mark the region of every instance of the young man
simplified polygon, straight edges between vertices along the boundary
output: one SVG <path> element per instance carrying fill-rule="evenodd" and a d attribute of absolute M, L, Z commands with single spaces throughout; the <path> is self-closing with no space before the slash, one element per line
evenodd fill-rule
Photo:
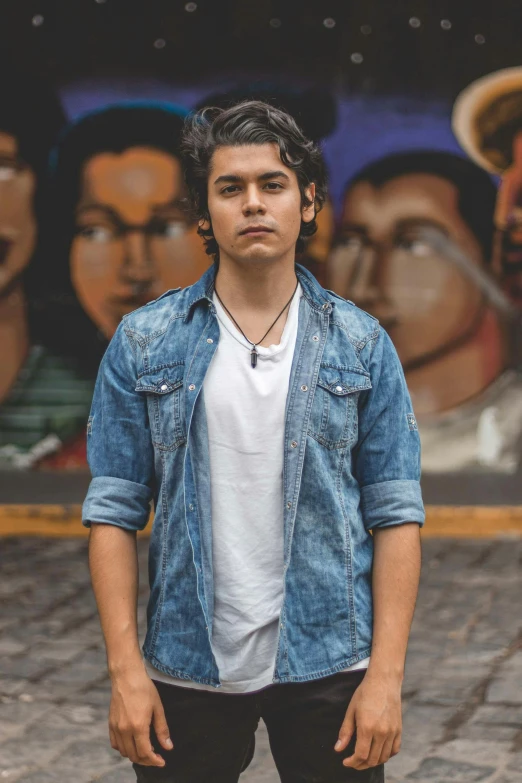
<path fill-rule="evenodd" d="M 110 744 L 133 761 L 138 781 L 236 781 L 251 757 L 255 729 L 262 716 L 282 781 L 383 781 L 383 763 L 399 750 L 401 731 L 401 681 L 420 567 L 419 527 L 424 519 L 419 483 L 419 439 L 403 374 L 391 342 L 376 320 L 322 287 L 295 260 L 296 247 L 314 230 L 315 214 L 325 200 L 325 182 L 319 154 L 287 114 L 255 100 L 226 109 L 204 110 L 187 121 L 184 144 L 187 183 L 209 251 L 217 262 L 193 287 L 174 291 L 124 318 L 109 347 L 100 370 L 89 429 L 89 455 L 93 478 L 84 509 L 84 523 L 91 526 L 90 569 L 105 636 L 112 684 Z M 156 509 L 150 544 L 150 600 L 143 662 L 136 627 L 136 531 L 146 527 L 151 499 Z"/>

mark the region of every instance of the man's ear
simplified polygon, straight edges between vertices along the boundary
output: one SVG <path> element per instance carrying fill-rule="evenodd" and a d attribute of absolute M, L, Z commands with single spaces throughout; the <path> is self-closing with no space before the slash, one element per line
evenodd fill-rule
<path fill-rule="evenodd" d="M 316 192 L 315 183 L 310 183 L 305 190 L 305 194 L 309 202 L 312 202 L 307 206 L 302 206 L 302 220 L 307 223 L 312 221 L 316 215 L 315 202 L 315 194 Z"/>
<path fill-rule="evenodd" d="M 205 232 L 209 231 L 211 226 L 211 224 L 209 220 L 200 219 L 198 222 L 198 228 Z"/>

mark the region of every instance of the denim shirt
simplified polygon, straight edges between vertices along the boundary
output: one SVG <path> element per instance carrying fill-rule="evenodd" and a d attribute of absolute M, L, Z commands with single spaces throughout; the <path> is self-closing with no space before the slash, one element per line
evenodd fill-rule
<path fill-rule="evenodd" d="M 299 306 L 298 332 L 286 403 L 283 482 L 284 502 L 284 593 L 273 682 L 277 683 L 313 680 L 338 672 L 370 655 L 372 638 L 372 529 L 425 520 L 420 488 L 420 448 L 417 427 L 400 362 L 388 335 L 370 315 L 320 285 L 303 267 L 295 266 L 304 293 Z M 202 383 L 219 341 L 220 332 L 212 299 L 215 270 L 212 266 L 194 286 L 169 292 L 123 319 L 101 363 L 88 426 L 88 458 L 93 478 L 83 507 L 83 523 L 113 524 L 130 531 L 143 530 L 149 519 L 151 501 L 154 509 L 149 555 L 150 596 L 144 656 L 159 670 L 171 676 L 220 687 L 219 674 L 212 649 L 213 585 L 209 450 Z M 263 436 L 263 421 L 258 422 L 260 440 Z"/>

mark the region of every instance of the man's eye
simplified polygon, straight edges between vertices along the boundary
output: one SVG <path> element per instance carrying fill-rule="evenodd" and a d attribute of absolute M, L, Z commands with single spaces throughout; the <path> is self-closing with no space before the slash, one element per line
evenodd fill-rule
<path fill-rule="evenodd" d="M 282 185 L 280 183 L 276 182 L 270 182 L 266 183 L 265 188 L 272 190 L 282 189 Z"/>
<path fill-rule="evenodd" d="M 222 191 L 223 194 L 231 194 L 237 191 L 240 188 L 236 185 L 232 185 L 225 187 Z"/>
<path fill-rule="evenodd" d="M 97 242 L 101 243 L 110 241 L 115 237 L 115 232 L 107 227 L 99 225 L 95 225 L 93 226 L 88 226 L 78 227 L 77 232 L 78 235 L 92 242 Z"/>

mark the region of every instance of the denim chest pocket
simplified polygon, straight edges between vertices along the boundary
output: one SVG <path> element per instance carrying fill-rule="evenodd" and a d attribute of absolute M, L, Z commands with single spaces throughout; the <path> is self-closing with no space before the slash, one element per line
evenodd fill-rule
<path fill-rule="evenodd" d="M 146 395 L 148 405 L 149 419 L 153 443 L 158 449 L 170 451 L 175 449 L 186 441 L 186 435 L 184 423 L 183 384 L 184 367 L 180 365 L 174 367 L 166 368 L 141 376 L 136 385 L 135 390 Z"/>
<path fill-rule="evenodd" d="M 344 448 L 354 443 L 358 434 L 358 400 L 361 392 L 371 389 L 370 374 L 360 368 L 340 368 L 329 365 L 321 365 L 310 418 L 309 433 L 312 437 L 328 449 L 335 449 Z"/>

